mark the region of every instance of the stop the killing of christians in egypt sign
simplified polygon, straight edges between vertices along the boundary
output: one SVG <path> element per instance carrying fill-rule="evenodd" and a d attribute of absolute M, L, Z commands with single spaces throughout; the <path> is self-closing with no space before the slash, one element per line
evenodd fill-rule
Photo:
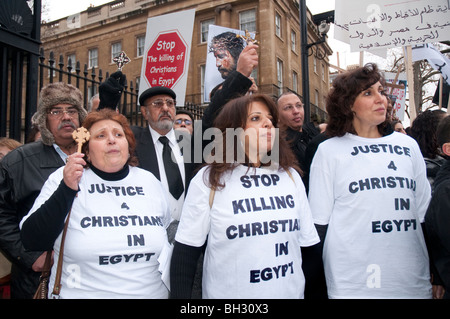
<path fill-rule="evenodd" d="M 141 72 L 141 78 L 139 88 L 140 94 L 150 87 L 161 86 L 170 88 L 177 94 L 177 106 L 184 106 L 189 62 L 195 10 L 187 10 L 183 11 L 154 17 L 147 19 L 147 28 L 145 40 L 145 46 Z"/>

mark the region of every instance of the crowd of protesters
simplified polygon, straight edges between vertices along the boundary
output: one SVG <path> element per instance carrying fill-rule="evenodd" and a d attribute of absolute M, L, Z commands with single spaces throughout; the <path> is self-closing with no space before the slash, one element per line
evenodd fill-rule
<path fill-rule="evenodd" d="M 259 92 L 250 74 L 258 65 L 258 45 L 251 43 L 233 55 L 218 39 L 212 49 L 223 80 L 211 93 L 211 101 L 205 111 L 202 123 L 195 126 L 192 114 L 177 109 L 175 91 L 165 87 L 152 87 L 139 95 L 140 110 L 149 125 L 131 128 L 125 117 L 116 111 L 125 76 L 119 71 L 113 74 L 102 85 L 89 113 L 84 109 L 81 92 L 72 85 L 60 82 L 47 85 L 41 90 L 33 125 L 40 135 L 23 145 L 2 138 L 0 170 L 0 209 L 1 291 L 4 298 L 27 299 L 34 297 L 46 259 L 53 259 L 48 293 L 53 293 L 54 282 L 60 280 L 60 298 L 230 298 L 243 299 L 264 298 L 315 299 L 338 298 L 449 298 L 450 280 L 449 197 L 450 119 L 445 112 L 422 112 L 412 124 L 410 137 L 396 121 L 382 74 L 374 63 L 341 74 L 335 79 L 325 102 L 329 120 L 319 127 L 305 120 L 302 99 L 294 92 L 286 92 L 275 99 Z M 195 130 L 212 133 L 202 140 L 201 161 L 194 160 L 196 149 L 192 140 Z M 82 126 L 90 133 L 82 146 L 72 133 Z M 62 262 L 61 279 L 57 279 L 58 265 Z"/>

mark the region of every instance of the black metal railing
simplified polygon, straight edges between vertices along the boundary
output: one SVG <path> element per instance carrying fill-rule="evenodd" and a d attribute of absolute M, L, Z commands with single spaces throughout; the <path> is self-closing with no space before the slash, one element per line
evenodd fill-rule
<path fill-rule="evenodd" d="M 82 69 L 79 61 L 77 61 L 74 66 L 70 58 L 65 66 L 63 55 L 59 55 L 59 61 L 57 64 L 53 52 L 49 52 L 49 58 L 46 60 L 43 49 L 41 49 L 41 53 L 39 67 L 39 90 L 45 85 L 56 81 L 63 82 L 76 86 L 83 94 L 84 107 L 88 110 L 88 105 L 89 99 L 97 93 L 100 84 L 110 76 L 107 71 L 104 77 L 101 69 L 89 68 L 86 63 Z M 131 125 L 137 125 L 141 126 L 145 125 L 145 121 L 140 111 L 140 107 L 138 104 L 138 89 L 132 81 L 125 81 L 123 94 L 118 107 L 120 113 L 127 117 Z M 202 119 L 204 107 L 188 102 L 180 109 L 188 110 L 194 115 L 195 119 Z"/>
<path fill-rule="evenodd" d="M 48 60 L 45 58 L 43 49 L 41 49 L 41 55 L 39 59 L 39 90 L 48 83 L 52 83 L 56 81 L 63 82 L 76 86 L 83 94 L 84 107 L 88 110 L 88 103 L 90 98 L 96 94 L 101 83 L 109 77 L 108 71 L 103 77 L 102 69 L 90 68 L 85 64 L 82 71 L 79 60 L 76 63 L 74 68 L 71 59 L 67 60 L 67 65 L 64 64 L 64 57 L 60 55 L 57 65 L 53 52 L 50 52 Z M 145 121 L 141 113 L 138 103 L 139 90 L 132 81 L 125 81 L 122 97 L 118 106 L 119 112 L 126 116 L 131 125 L 145 125 Z M 186 102 L 182 108 L 190 111 L 198 119 L 203 116 L 203 107 L 192 103 Z"/>

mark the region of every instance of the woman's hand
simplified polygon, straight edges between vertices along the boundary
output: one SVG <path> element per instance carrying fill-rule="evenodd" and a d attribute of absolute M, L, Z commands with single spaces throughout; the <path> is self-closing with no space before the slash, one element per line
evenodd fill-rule
<path fill-rule="evenodd" d="M 67 158 L 65 167 L 63 173 L 63 179 L 65 184 L 70 188 L 76 191 L 78 190 L 78 184 L 82 176 L 83 172 L 83 168 L 86 164 L 83 158 L 84 154 L 78 152 L 71 155 Z"/>
<path fill-rule="evenodd" d="M 45 262 L 46 257 L 48 252 L 44 252 L 41 256 L 36 259 L 32 266 L 32 270 L 36 272 L 41 272 L 44 270 Z M 53 257 L 54 253 L 52 250 L 51 265 L 53 265 Z"/>

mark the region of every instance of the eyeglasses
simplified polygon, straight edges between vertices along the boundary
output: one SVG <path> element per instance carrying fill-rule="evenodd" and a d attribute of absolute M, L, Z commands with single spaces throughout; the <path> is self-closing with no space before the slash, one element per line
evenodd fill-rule
<path fill-rule="evenodd" d="M 58 110 L 52 110 L 47 113 L 51 115 L 51 116 L 55 118 L 59 118 L 63 117 L 64 114 L 68 114 L 69 116 L 73 118 L 73 117 L 78 116 L 78 110 L 74 109 L 64 110 L 60 110 L 56 109 Z"/>
<path fill-rule="evenodd" d="M 187 119 L 177 119 L 173 122 L 178 125 L 182 124 L 182 122 L 184 122 L 186 126 L 187 125 L 192 125 L 192 121 Z"/>
<path fill-rule="evenodd" d="M 167 99 L 158 99 L 152 102 L 151 101 L 151 105 L 157 108 L 162 108 L 165 103 L 169 108 L 170 108 L 174 107 L 176 103 L 177 102 L 173 99 L 169 99 L 169 98 Z"/>

